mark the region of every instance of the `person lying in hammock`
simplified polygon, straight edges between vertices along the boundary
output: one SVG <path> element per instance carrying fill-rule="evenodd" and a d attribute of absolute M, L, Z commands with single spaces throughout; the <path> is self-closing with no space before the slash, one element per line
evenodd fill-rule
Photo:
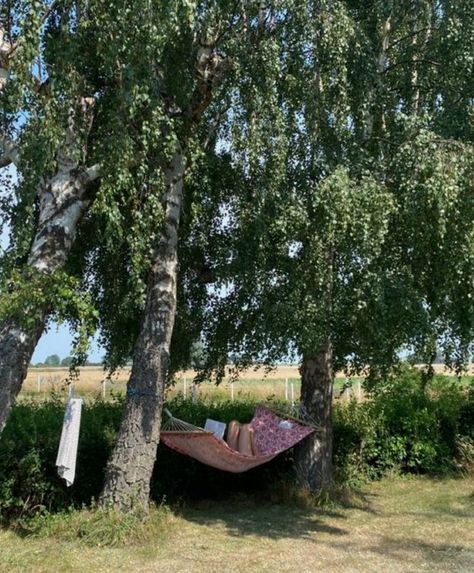
<path fill-rule="evenodd" d="M 255 432 L 253 427 L 249 424 L 242 424 L 235 420 L 234 420 L 229 423 L 227 434 L 227 443 L 230 448 L 243 454 L 252 456 L 253 455 L 258 455 L 258 453 L 255 442 Z"/>

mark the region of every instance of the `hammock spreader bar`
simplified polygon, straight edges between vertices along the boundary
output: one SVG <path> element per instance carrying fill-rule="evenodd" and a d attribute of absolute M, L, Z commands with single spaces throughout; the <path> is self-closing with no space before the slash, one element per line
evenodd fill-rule
<path fill-rule="evenodd" d="M 317 430 L 313 427 L 293 418 L 281 416 L 264 406 L 258 406 L 250 423 L 254 430 L 256 447 L 259 453 L 254 456 L 245 455 L 230 448 L 225 441 L 217 437 L 213 433 L 173 417 L 167 412 L 170 418 L 163 426 L 161 434 L 161 441 L 169 447 L 182 454 L 187 455 L 203 463 L 218 469 L 234 473 L 241 473 L 270 461 L 280 453 L 292 447 Z"/>

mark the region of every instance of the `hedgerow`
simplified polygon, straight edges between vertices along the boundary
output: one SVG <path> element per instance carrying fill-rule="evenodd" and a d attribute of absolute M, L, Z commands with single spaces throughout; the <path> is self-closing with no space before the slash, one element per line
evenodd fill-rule
<path fill-rule="evenodd" d="M 334 410 L 334 459 L 337 479 L 344 483 L 362 479 L 375 479 L 390 471 L 438 474 L 458 471 L 472 466 L 472 460 L 465 458 L 470 444 L 474 444 L 474 384 L 467 388 L 442 377 L 436 377 L 426 388 L 417 372 L 407 371 L 379 383 L 377 392 L 360 404 L 354 401 L 336 404 Z M 121 419 L 123 399 L 117 396 L 113 401 L 87 400 L 83 412 L 75 484 L 69 488 L 57 477 L 55 462 L 64 412 L 64 399 L 57 395 L 42 402 L 26 400 L 17 404 L 0 439 L 0 513 L 4 519 L 88 505 L 100 495 L 105 468 Z M 289 451 L 262 467 L 243 474 L 229 474 L 210 468 L 160 445 L 152 481 L 152 496 L 155 501 L 227 496 L 236 492 L 253 493 L 265 497 L 278 482 L 292 479 L 293 451 Z M 256 404 L 252 401 L 193 402 L 179 395 L 165 405 L 174 415 L 197 425 L 203 425 L 207 417 L 228 422 L 234 418 L 244 422 L 251 420 Z M 284 404 L 272 404 L 282 408 Z"/>

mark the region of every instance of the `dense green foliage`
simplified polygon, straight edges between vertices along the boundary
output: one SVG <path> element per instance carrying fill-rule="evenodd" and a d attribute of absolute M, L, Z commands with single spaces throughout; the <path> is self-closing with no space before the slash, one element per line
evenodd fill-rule
<path fill-rule="evenodd" d="M 186 283 L 196 269 L 187 270 L 205 235 L 202 226 L 222 219 L 215 181 L 194 195 L 193 171 L 196 164 L 208 172 L 217 164 L 214 174 L 228 167 L 228 161 L 212 154 L 235 124 L 240 131 L 249 107 L 255 113 L 279 74 L 274 27 L 285 4 L 292 13 L 299 5 L 277 1 L 267 8 L 256 2 L 236 3 L 232 1 L 138 1 L 131 8 L 127 2 L 107 2 L 103 0 L 65 2 L 6 0 L 0 2 L 0 28 L 10 46 L 18 46 L 9 57 L 9 81 L 0 95 L 2 102 L 1 128 L 17 145 L 23 158 L 18 167 L 19 178 L 8 179 L 2 221 L 10 232 L 10 244 L 0 261 L 0 318 L 46 306 L 51 309 L 53 319 L 68 320 L 82 336 L 77 358 L 84 360 L 84 339 L 96 327 L 106 351 L 106 362 L 113 367 L 130 359 L 145 298 L 146 279 L 160 227 L 163 193 L 163 171 L 179 140 L 188 162 L 183 219 L 183 240 L 190 243 L 182 252 L 183 284 L 188 286 L 182 314 L 181 345 L 173 354 L 175 363 L 189 362 L 190 347 L 200 335 L 199 313 L 186 312 L 203 306 L 206 290 Z M 91 132 L 84 134 L 88 164 L 98 164 L 101 178 L 88 188 L 89 205 L 81 224 L 66 270 L 48 279 L 40 275 L 32 302 L 29 276 L 24 269 L 41 206 L 35 189 L 42 176 L 54 173 L 65 138 L 71 109 L 82 96 L 95 99 Z M 217 78 L 210 80 L 210 69 L 198 70 L 201 48 L 212 45 L 213 59 L 225 61 Z M 199 102 L 200 94 L 211 81 L 213 85 L 211 101 Z M 263 134 L 253 133 L 248 148 L 262 147 Z"/>
<path fill-rule="evenodd" d="M 8 81 L 1 95 L 1 131 L 20 146 L 19 181 L 8 185 L 10 203 L 2 216 L 10 231 L 10 246 L 0 261 L 0 320 L 19 315 L 33 327 L 37 314 L 71 322 L 79 335 L 75 350 L 77 361 L 85 361 L 88 339 L 98 329 L 111 369 L 130 359 L 140 326 L 148 274 L 162 228 L 166 169 L 178 147 L 185 156 L 187 166 L 179 245 L 179 303 L 171 356 L 171 371 L 194 360 L 196 367 L 221 374 L 231 352 L 241 367 L 256 361 L 274 363 L 289 356 L 309 363 L 323 347 L 332 348 L 325 369 L 371 370 L 372 403 L 339 411 L 335 418 L 341 429 L 352 415 L 358 432 L 360 472 L 373 474 L 395 465 L 421 472 L 448 465 L 456 445 L 447 418 L 457 424 L 455 413 L 432 406 L 447 401 L 444 391 L 437 398 L 417 388 L 391 393 L 379 379 L 399 359 L 401 347 L 408 347 L 431 363 L 439 347 L 446 361 L 461 370 L 471 354 L 474 337 L 474 167 L 472 102 L 474 1 L 356 2 L 352 0 L 241 2 L 136 0 L 131 8 L 128 2 L 3 0 L 0 5 L 1 30 L 9 44 Z M 45 277 L 28 269 L 28 256 L 43 200 L 37 186 L 59 168 L 69 146 L 75 149 L 79 166 L 95 164 L 101 176 L 87 188 L 87 205 L 66 265 Z M 70 125 L 85 97 L 94 101 L 92 125 L 77 128 L 80 145 L 68 144 Z M 102 472 L 89 470 L 77 501 L 96 495 Z M 31 481 L 44 460 L 36 446 L 21 456 Z M 100 457 L 105 460 L 116 428 L 116 423 L 102 427 Z M 336 434 L 336 458 L 344 469 L 356 448 L 345 454 Z M 153 492 L 171 491 L 158 470 Z M 394 394 L 396 416 L 388 409 Z"/>
<path fill-rule="evenodd" d="M 335 368 L 351 364 L 354 369 L 391 366 L 403 344 L 416 349 L 426 362 L 433 360 L 439 347 L 446 360 L 459 366 L 469 358 L 474 336 L 473 150 L 472 71 L 474 3 L 469 2 L 318 2 L 292 2 L 267 46 L 279 68 L 276 82 L 262 76 L 263 111 L 249 108 L 233 126 L 226 147 L 239 189 L 224 200 L 228 220 L 216 231 L 208 257 L 216 269 L 215 290 L 202 323 L 216 364 L 230 352 L 240 355 L 242 362 L 256 360 L 273 362 L 291 354 L 310 357 L 327 337 L 333 341 Z M 263 142 L 255 151 L 247 146 L 255 133 L 262 134 Z"/>
<path fill-rule="evenodd" d="M 438 474 L 456 467 L 455 458 L 460 439 L 474 440 L 474 384 L 467 390 L 460 388 L 456 381 L 449 381 L 437 375 L 425 390 L 423 375 L 407 370 L 385 380 L 380 384 L 374 398 L 363 404 L 352 402 L 344 407 L 336 407 L 334 413 L 335 435 L 335 467 L 343 479 L 351 479 L 361 473 L 371 478 L 379 477 L 388 470 L 397 469 L 402 471 Z"/>
<path fill-rule="evenodd" d="M 110 365 L 124 363 L 131 355 L 143 307 L 147 272 L 161 217 L 162 169 L 176 140 L 188 132 L 188 166 L 180 250 L 180 301 L 172 359 L 177 366 L 189 361 L 190 347 L 206 330 L 212 365 L 225 361 L 230 350 L 242 358 L 276 360 L 291 353 L 311 354 L 328 334 L 333 338 L 336 363 L 346 364 L 349 356 L 355 368 L 368 364 L 391 364 L 404 343 L 413 346 L 429 361 L 437 344 L 448 359 L 460 365 L 467 358 L 474 330 L 472 203 L 472 68 L 474 7 L 472 2 L 438 2 L 272 1 L 264 6 L 259 2 L 136 1 L 132 11 L 126 2 L 1 2 L 0 18 L 10 41 L 20 46 L 11 59 L 9 80 L 2 96 L 2 130 L 17 141 L 23 154 L 19 183 L 8 185 L 10 203 L 2 214 L 10 230 L 11 246 L 1 262 L 2 294 L 12 290 L 19 310 L 32 305 L 28 280 L 11 270 L 25 263 L 39 207 L 34 187 L 43 175 L 54 170 L 72 102 L 79 96 L 95 97 L 93 128 L 87 138 L 88 161 L 100 164 L 102 179 L 89 190 L 92 205 L 84 220 L 66 272 L 38 284 L 36 307 L 46 300 L 58 319 L 69 319 L 85 338 L 98 326 Z M 218 36 L 216 53 L 227 61 L 226 70 L 199 127 L 186 114 L 195 95 L 197 39 Z"/>
<path fill-rule="evenodd" d="M 377 395 L 365 403 L 342 403 L 336 406 L 334 414 L 335 449 L 335 467 L 340 481 L 351 482 L 365 477 L 376 478 L 391 470 L 437 474 L 457 470 L 458 443 L 461 438 L 474 444 L 474 387 L 462 390 L 442 377 L 436 378 L 425 391 L 420 375 L 407 372 L 386 380 Z M 24 401 L 16 406 L 0 441 L 0 511 L 4 517 L 35 513 L 45 508 L 53 510 L 89 502 L 101 492 L 106 460 L 112 447 L 121 416 L 122 401 L 109 402 L 95 401 L 88 402 L 83 412 L 76 480 L 72 488 L 67 488 L 57 476 L 54 465 L 61 429 L 64 405 L 59 396 L 41 403 Z M 220 472 L 160 446 L 152 482 L 152 496 L 158 502 L 165 496 L 169 499 L 229 496 L 236 492 L 257 493 L 264 498 L 282 480 L 292 480 L 292 451 L 280 456 L 267 465 L 242 475 Z M 178 397 L 167 405 L 177 417 L 202 425 L 207 417 L 228 422 L 233 419 L 249 422 L 256 404 L 249 401 L 200 402 L 196 404 Z"/>

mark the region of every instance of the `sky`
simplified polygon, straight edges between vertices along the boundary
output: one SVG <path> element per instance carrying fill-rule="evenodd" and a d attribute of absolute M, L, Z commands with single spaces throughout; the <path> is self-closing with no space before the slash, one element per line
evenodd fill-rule
<path fill-rule="evenodd" d="M 53 323 L 48 330 L 41 338 L 32 357 L 32 363 L 43 362 L 47 356 L 54 354 L 58 355 L 62 358 L 69 356 L 72 347 L 73 337 L 68 326 L 64 324 L 60 325 Z M 89 361 L 94 362 L 100 362 L 104 354 L 103 349 L 98 345 L 97 339 L 93 341 L 89 355 Z M 8 244 L 8 231 L 4 229 L 0 236 L 0 248 L 5 249 Z"/>
<path fill-rule="evenodd" d="M 60 355 L 61 359 L 69 356 L 72 347 L 73 337 L 67 325 L 58 325 L 53 323 L 48 330 L 41 338 L 32 357 L 32 363 L 43 362 L 47 356 L 54 354 Z M 89 355 L 89 361 L 94 362 L 100 362 L 104 354 L 104 350 L 99 345 L 96 338 L 92 343 Z M 4 229 L 0 236 L 0 248 L 6 248 L 8 244 L 8 231 Z"/>
<path fill-rule="evenodd" d="M 39 362 L 43 363 L 46 357 L 56 353 L 62 359 L 70 354 L 72 345 L 73 338 L 67 325 L 58 325 L 53 323 L 47 332 L 43 334 L 37 346 L 32 358 L 32 363 L 35 364 Z M 104 355 L 104 351 L 98 343 L 96 338 L 92 343 L 89 355 L 89 361 L 94 362 L 101 362 Z"/>

